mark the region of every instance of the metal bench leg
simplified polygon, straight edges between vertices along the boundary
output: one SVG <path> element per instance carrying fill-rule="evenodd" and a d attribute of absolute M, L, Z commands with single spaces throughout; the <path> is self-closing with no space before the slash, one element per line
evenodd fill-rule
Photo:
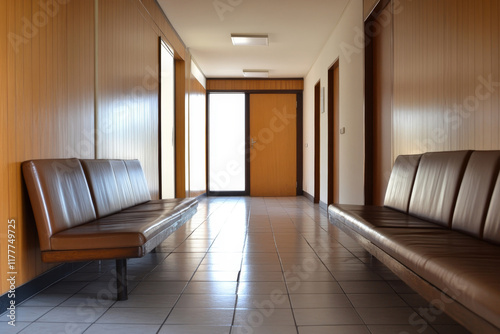
<path fill-rule="evenodd" d="M 117 259 L 116 262 L 117 284 L 117 300 L 119 301 L 123 301 L 128 299 L 127 283 L 127 260 L 125 259 Z"/>

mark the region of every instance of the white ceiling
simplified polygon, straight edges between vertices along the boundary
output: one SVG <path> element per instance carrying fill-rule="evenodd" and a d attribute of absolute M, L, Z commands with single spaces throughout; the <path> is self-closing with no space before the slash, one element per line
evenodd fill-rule
<path fill-rule="evenodd" d="M 161 7 L 191 53 L 194 59 L 207 78 L 216 78 L 243 77 L 243 70 L 269 70 L 269 77 L 280 78 L 304 77 L 316 60 L 350 0 L 158 0 Z M 233 46 L 230 38 L 232 33 L 249 34 L 269 34 L 269 46 Z"/>

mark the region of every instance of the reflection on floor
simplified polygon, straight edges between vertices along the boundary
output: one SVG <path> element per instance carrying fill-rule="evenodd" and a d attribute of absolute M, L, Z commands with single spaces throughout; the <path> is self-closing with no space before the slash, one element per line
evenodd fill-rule
<path fill-rule="evenodd" d="M 0 324 L 0 333 L 96 333 L 245 334 L 398 333 L 468 333 L 450 318 L 436 310 L 351 239 L 327 222 L 326 213 L 303 197 L 289 198 L 205 198 L 201 200 L 197 214 L 183 227 L 170 237 L 153 253 L 143 258 L 129 260 L 129 301 L 119 302 L 113 301 L 115 288 L 114 261 L 94 262 L 20 305 L 17 310 L 17 325 L 14 329 L 6 323 L 7 319 L 3 315 Z"/>

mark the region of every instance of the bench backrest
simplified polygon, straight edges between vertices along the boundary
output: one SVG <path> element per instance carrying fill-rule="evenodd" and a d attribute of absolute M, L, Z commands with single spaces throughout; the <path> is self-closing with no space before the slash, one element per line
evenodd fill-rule
<path fill-rule="evenodd" d="M 498 175 L 494 190 L 492 195 L 490 204 L 485 223 L 483 235 L 483 239 L 493 243 L 500 244 L 500 175 Z"/>
<path fill-rule="evenodd" d="M 446 227 L 450 227 L 453 213 L 460 185 L 471 151 L 454 151 L 452 152 L 434 152 L 423 154 L 420 162 L 415 180 L 408 213 L 411 215 L 424 219 Z"/>
<path fill-rule="evenodd" d="M 498 175 L 500 166 L 500 151 L 474 151 L 468 162 L 467 166 L 460 188 L 453 217 L 452 228 L 472 235 L 479 238 L 483 237 L 483 231 L 486 218 L 490 204 L 493 192 Z"/>
<path fill-rule="evenodd" d="M 80 225 L 96 219 L 96 214 L 87 182 L 80 161 L 76 159 L 52 159 L 48 160 L 35 160 L 24 162 L 22 166 L 23 173 L 35 218 L 40 242 L 41 250 L 51 250 L 50 237 L 54 234 L 72 227 Z"/>
<path fill-rule="evenodd" d="M 122 208 L 127 208 L 133 206 L 137 204 L 135 198 L 127 169 L 123 160 L 110 160 L 110 163 L 113 169 L 116 181 L 119 194 L 120 201 Z"/>
<path fill-rule="evenodd" d="M 138 160 L 92 160 L 64 159 L 29 160 L 22 164 L 23 173 L 35 218 L 42 252 L 51 249 L 50 238 L 55 234 L 65 230 L 120 211 L 131 206 L 149 201 L 151 198 L 144 173 Z"/>
<path fill-rule="evenodd" d="M 151 199 L 145 176 L 141 166 L 139 160 L 81 160 L 89 186 L 98 218 L 107 216 L 135 205 L 147 202 Z"/>
<path fill-rule="evenodd" d="M 140 204 L 151 200 L 151 196 L 150 194 L 145 176 L 139 160 L 124 160 L 129 176 L 132 189 L 135 199 L 135 204 Z"/>
<path fill-rule="evenodd" d="M 122 206 L 115 175 L 109 160 L 81 160 L 82 165 L 88 182 L 97 216 L 99 218 L 113 214 L 122 210 Z"/>
<path fill-rule="evenodd" d="M 393 167 L 387 189 L 384 201 L 384 206 L 403 212 L 408 212 L 408 208 L 419 163 L 422 155 L 399 155 L 396 160 Z"/>
<path fill-rule="evenodd" d="M 453 151 L 451 152 L 433 152 L 423 154 L 419 160 L 414 156 L 401 156 L 397 158 L 392 171 L 385 199 L 383 205 L 438 224 L 500 245 L 500 151 Z"/>

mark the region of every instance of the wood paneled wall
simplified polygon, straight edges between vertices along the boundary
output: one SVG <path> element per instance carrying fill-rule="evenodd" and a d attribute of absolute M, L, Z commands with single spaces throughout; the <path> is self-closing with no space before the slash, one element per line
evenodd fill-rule
<path fill-rule="evenodd" d="M 498 0 L 421 0 L 417 1 L 401 0 L 399 8 L 394 16 L 394 51 L 393 158 L 400 154 L 430 151 L 472 149 L 500 149 L 500 113 L 499 102 L 500 80 L 499 62 L 500 30 L 500 4 Z"/>
<path fill-rule="evenodd" d="M 139 159 L 144 169 L 152 197 L 158 199 L 159 191 L 158 139 L 159 135 L 158 113 L 159 75 L 159 53 L 158 30 L 151 18 L 141 13 L 141 5 L 135 0 L 107 0 L 99 2 L 99 15 L 98 38 L 99 49 L 98 58 L 98 74 L 97 145 L 97 158 Z"/>
<path fill-rule="evenodd" d="M 139 158 L 142 162 L 153 198 L 158 198 L 159 189 L 158 154 L 158 89 L 159 35 L 173 47 L 177 64 L 192 62 L 189 53 L 155 0 L 98 0 L 97 31 L 95 22 L 96 14 L 95 1 L 87 0 L 57 1 L 19 0 L 0 0 L 0 151 L 0 209 L 2 221 L 0 227 L 0 295 L 8 291 L 6 278 L 7 268 L 7 220 L 15 218 L 17 225 L 17 287 L 55 266 L 42 263 L 35 224 L 22 178 L 20 165 L 22 161 L 41 158 Z M 184 66 L 179 94 L 189 100 L 190 66 Z M 179 117 L 186 117 L 188 104 L 182 102 Z M 188 142 L 183 144 L 182 150 L 189 150 Z"/>
<path fill-rule="evenodd" d="M 7 221 L 12 217 L 9 211 L 9 199 L 10 195 L 8 178 L 9 154 L 8 129 L 7 88 L 8 82 L 6 74 L 7 72 L 7 50 L 0 52 L 0 73 L 2 73 L 0 77 L 0 190 L 0 211 L 1 215 L 0 230 L 0 291 L 7 291 L 7 268 L 6 263 L 7 255 Z M 7 49 L 7 33 L 8 29 L 7 22 L 7 0 L 0 0 L 0 44 Z"/>
<path fill-rule="evenodd" d="M 42 263 L 35 225 L 21 173 L 21 162 L 29 159 L 74 157 L 83 158 L 94 158 L 94 150 L 94 1 L 72 1 L 64 4 L 54 1 L 52 6 L 45 6 L 46 2 L 26 0 L 20 1 L 0 0 L 0 96 L 1 134 L 0 153 L 1 157 L 0 182 L 1 191 L 0 256 L 0 289 L 2 293 L 8 290 L 6 278 L 7 219 L 16 219 L 16 253 L 17 285 L 24 283 L 53 266 Z"/>
<path fill-rule="evenodd" d="M 304 83 L 303 79 L 207 79 L 207 91 L 245 91 L 276 90 L 290 90 L 295 91 L 304 89 Z"/>
<path fill-rule="evenodd" d="M 189 81 L 187 80 L 185 75 L 187 71 L 186 66 L 187 62 L 183 60 L 175 60 L 175 84 L 176 90 L 175 123 L 176 130 L 175 134 L 176 138 L 176 197 L 181 198 L 185 198 L 188 193 L 186 170 L 188 163 L 186 163 L 186 151 L 187 143 L 186 138 L 187 134 L 186 129 L 186 112 L 188 109 L 188 103 L 186 106 L 186 100 L 188 96 L 188 85 Z"/>
<path fill-rule="evenodd" d="M 189 121 L 189 197 L 196 197 L 206 193 L 206 91 L 202 84 L 192 75 L 190 83 Z"/>

